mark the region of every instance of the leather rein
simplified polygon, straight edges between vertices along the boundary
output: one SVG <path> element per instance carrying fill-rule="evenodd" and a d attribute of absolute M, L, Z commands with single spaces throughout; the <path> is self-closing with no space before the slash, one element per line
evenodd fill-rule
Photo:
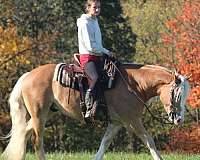
<path fill-rule="evenodd" d="M 142 99 L 135 91 L 131 86 L 127 80 L 125 78 L 120 70 L 112 60 L 111 62 L 112 64 L 116 70 L 119 74 L 122 79 L 122 80 L 128 87 L 130 92 L 134 94 L 139 101 L 143 104 L 152 117 L 154 119 L 163 124 L 172 124 L 170 125 L 174 124 L 170 121 L 169 120 L 168 118 L 164 117 L 155 116 L 151 111 L 150 108 L 151 105 L 152 107 L 152 103 L 149 105 L 146 104 Z M 171 102 L 173 105 L 173 98 L 171 94 Z M 174 88 L 172 89 L 170 90 L 172 90 L 176 89 Z"/>

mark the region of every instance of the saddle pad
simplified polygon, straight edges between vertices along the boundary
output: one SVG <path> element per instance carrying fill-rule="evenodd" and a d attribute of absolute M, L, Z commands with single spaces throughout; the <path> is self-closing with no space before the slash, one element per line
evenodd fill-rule
<path fill-rule="evenodd" d="M 65 68 L 68 66 L 66 63 L 61 63 L 57 64 L 54 72 L 54 76 L 53 81 L 56 81 L 60 83 L 61 85 L 66 86 L 70 86 L 70 80 L 71 78 L 69 77 L 69 73 L 67 72 Z"/>
<path fill-rule="evenodd" d="M 79 77 L 84 77 L 80 79 L 82 84 L 83 84 L 83 89 L 88 88 L 87 80 L 86 79 L 83 75 L 83 74 L 79 68 L 73 64 L 59 63 L 61 64 L 57 64 L 55 68 L 53 81 L 56 81 L 60 83 L 63 87 L 68 87 L 77 90 L 79 90 Z"/>

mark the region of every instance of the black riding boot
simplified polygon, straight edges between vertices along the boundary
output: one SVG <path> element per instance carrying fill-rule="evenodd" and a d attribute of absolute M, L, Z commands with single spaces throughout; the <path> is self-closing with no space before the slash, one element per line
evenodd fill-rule
<path fill-rule="evenodd" d="M 91 89 L 89 89 L 86 91 L 85 98 L 85 103 L 87 110 L 86 111 L 85 118 L 89 118 L 91 115 L 91 111 L 94 99 L 93 94 Z"/>

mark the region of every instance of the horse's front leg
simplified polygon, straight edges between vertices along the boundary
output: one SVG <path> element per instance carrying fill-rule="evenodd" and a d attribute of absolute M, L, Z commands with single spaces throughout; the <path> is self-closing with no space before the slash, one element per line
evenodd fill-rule
<path fill-rule="evenodd" d="M 126 126 L 127 129 L 130 133 L 130 131 L 133 132 L 133 130 L 134 130 L 137 136 L 142 140 L 144 144 L 146 144 L 149 149 L 152 156 L 154 160 L 162 160 L 162 158 L 160 154 L 156 148 L 153 138 L 150 136 L 144 127 L 140 119 L 138 120 L 134 120 L 130 125 Z"/>
<path fill-rule="evenodd" d="M 121 127 L 121 125 L 117 124 L 115 124 L 109 123 L 103 138 L 101 142 L 100 148 L 99 149 L 95 156 L 95 160 L 102 160 L 103 158 L 103 156 L 106 150 L 109 146 L 112 141 L 113 138 L 117 133 Z"/>

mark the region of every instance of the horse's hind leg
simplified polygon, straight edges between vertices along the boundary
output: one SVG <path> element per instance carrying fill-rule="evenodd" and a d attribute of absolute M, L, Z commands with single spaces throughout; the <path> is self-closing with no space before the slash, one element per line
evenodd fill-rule
<path fill-rule="evenodd" d="M 142 140 L 144 144 L 146 144 L 149 149 L 152 156 L 154 160 L 162 160 L 162 156 L 161 158 L 160 154 L 156 148 L 153 138 L 150 136 L 144 127 L 141 121 L 142 120 L 135 120 L 130 124 L 132 125 L 127 125 L 126 127 L 129 132 L 133 132 L 133 128 L 135 132 L 138 137 Z"/>
<path fill-rule="evenodd" d="M 40 117 L 32 117 L 33 131 L 33 135 L 32 140 L 34 147 L 36 153 L 37 159 L 41 160 L 45 160 L 45 155 L 43 145 L 43 138 L 45 123 L 44 119 L 43 119 Z"/>
<path fill-rule="evenodd" d="M 33 138 L 34 136 L 33 140 L 32 138 L 33 144 L 37 158 L 37 159 L 41 160 L 45 160 L 45 155 L 43 145 L 43 137 L 46 120 L 47 115 L 48 111 L 48 108 L 50 102 L 48 102 L 44 100 L 38 101 L 33 101 L 35 100 L 31 99 L 31 96 L 24 96 L 25 101 L 30 117 L 27 128 L 27 136 L 29 136 L 30 131 L 33 131 Z M 44 107 L 45 106 L 46 106 L 48 107 Z"/>

